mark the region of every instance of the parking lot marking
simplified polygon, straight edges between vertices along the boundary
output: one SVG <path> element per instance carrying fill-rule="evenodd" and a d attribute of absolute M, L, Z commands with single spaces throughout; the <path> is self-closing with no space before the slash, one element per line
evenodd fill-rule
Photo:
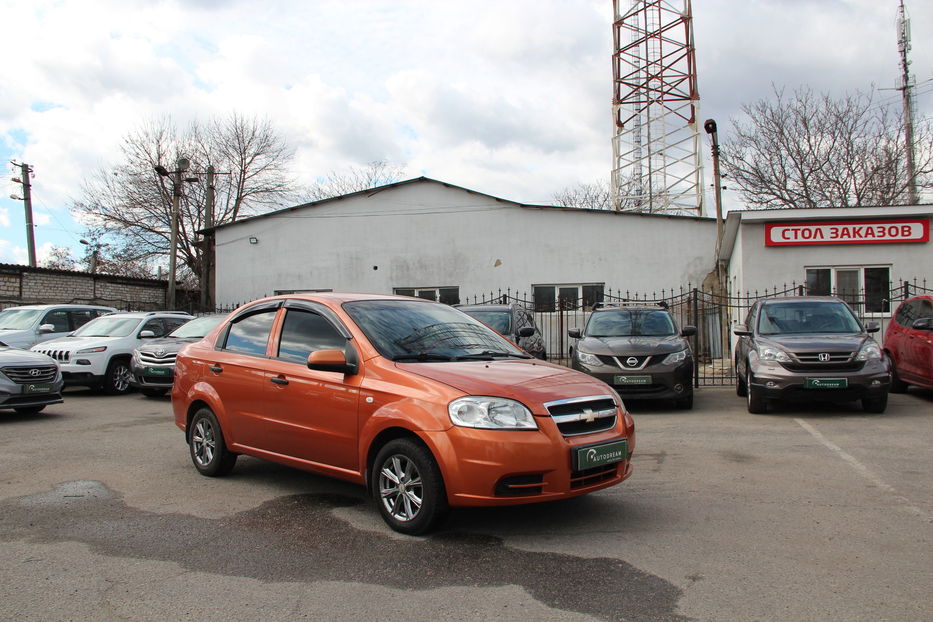
<path fill-rule="evenodd" d="M 808 423 L 798 418 L 794 418 L 796 422 L 823 445 L 835 453 L 864 477 L 879 488 L 893 495 L 907 509 L 928 521 L 932 519 L 922 508 L 917 507 L 908 499 L 899 494 L 896 489 L 889 485 L 877 475 L 851 455 L 830 440 Z"/>

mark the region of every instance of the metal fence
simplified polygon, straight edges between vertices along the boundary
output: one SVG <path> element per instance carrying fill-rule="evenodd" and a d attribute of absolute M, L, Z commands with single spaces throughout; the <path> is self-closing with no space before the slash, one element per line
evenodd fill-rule
<path fill-rule="evenodd" d="M 807 295 L 807 287 L 802 284 L 792 284 L 741 294 L 720 294 L 691 287 L 648 293 L 638 293 L 609 289 L 597 297 L 596 303 L 637 303 L 666 305 L 680 326 L 696 326 L 696 335 L 690 338 L 696 361 L 694 376 L 695 386 L 731 385 L 735 383 L 732 354 L 735 339 L 731 333 L 732 326 L 743 322 L 750 307 L 758 300 L 764 298 Z M 574 340 L 568 336 L 568 329 L 584 327 L 594 307 L 592 300 L 562 298 L 551 310 L 542 310 L 542 304 L 536 304 L 533 295 L 515 290 L 508 289 L 465 297 L 463 304 L 520 304 L 532 313 L 545 341 L 549 361 L 569 365 L 569 352 Z M 879 307 L 877 299 L 870 301 L 865 291 L 834 293 L 847 301 L 862 321 L 878 321 L 882 325 L 877 340 L 881 341 L 893 311 L 899 302 L 912 296 L 933 294 L 926 280 L 900 281 L 890 288 L 878 311 L 867 310 Z"/>

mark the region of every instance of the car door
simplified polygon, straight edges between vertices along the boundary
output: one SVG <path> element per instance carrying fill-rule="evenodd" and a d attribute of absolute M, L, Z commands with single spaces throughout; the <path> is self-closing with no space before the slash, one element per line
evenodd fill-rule
<path fill-rule="evenodd" d="M 221 401 L 226 419 L 222 424 L 229 441 L 234 443 L 255 448 L 266 448 L 271 445 L 269 427 L 266 420 L 270 409 L 266 369 L 268 344 L 281 300 L 271 303 L 262 303 L 245 309 L 232 319 L 218 339 L 215 349 L 205 354 L 202 381 L 210 385 Z"/>
<path fill-rule="evenodd" d="M 327 349 L 342 349 L 349 360 L 356 360 L 356 352 L 349 338 L 350 334 L 337 317 L 324 306 L 306 301 L 288 301 L 286 305 L 272 357 L 268 362 L 269 423 L 272 429 L 270 433 L 276 452 L 306 461 L 350 471 L 358 471 L 358 421 L 359 375 L 346 375 L 341 372 L 308 369 L 307 362 L 311 352 Z"/>
<path fill-rule="evenodd" d="M 929 382 L 933 373 L 933 331 L 911 327 L 907 331 L 905 354 L 907 361 L 907 370 L 910 375 Z M 912 302 L 916 311 L 914 322 L 918 319 L 933 319 L 933 301 L 921 298 Z"/>

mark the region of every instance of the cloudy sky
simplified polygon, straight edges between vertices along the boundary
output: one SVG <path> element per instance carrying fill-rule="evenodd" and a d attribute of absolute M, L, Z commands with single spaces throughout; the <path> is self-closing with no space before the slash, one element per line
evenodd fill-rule
<path fill-rule="evenodd" d="M 5 26 L 0 42 L 0 157 L 8 174 L 11 159 L 34 166 L 33 195 L 36 244 L 40 260 L 52 245 L 71 247 L 79 257 L 82 226 L 71 218 L 69 208 L 88 172 L 117 165 L 120 139 L 146 119 L 170 114 L 178 125 L 234 111 L 271 120 L 295 151 L 295 175 L 308 184 L 332 171 L 380 159 L 404 166 L 408 177 L 424 175 L 508 199 L 530 203 L 550 203 L 555 192 L 576 183 L 608 178 L 611 161 L 612 0 L 267 0 L 187 0 L 183 2 L 146 0 L 0 0 Z M 895 29 L 897 0 L 693 0 L 702 118 L 716 118 L 724 134 L 742 104 L 771 96 L 772 84 L 792 90 L 803 85 L 839 94 L 846 90 L 896 87 L 899 67 Z M 933 1 L 906 0 L 913 33 L 912 70 L 919 85 L 918 110 L 933 115 Z M 7 197 L 20 189 L 5 176 L 6 191 L 0 197 L 0 263 L 26 263 L 23 204 Z M 881 101 L 897 101 L 897 91 L 878 91 Z"/>

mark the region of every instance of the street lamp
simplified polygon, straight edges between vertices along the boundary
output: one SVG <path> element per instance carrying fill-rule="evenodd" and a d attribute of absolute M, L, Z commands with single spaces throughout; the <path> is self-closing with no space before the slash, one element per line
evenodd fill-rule
<path fill-rule="evenodd" d="M 88 246 L 91 251 L 91 260 L 89 270 L 90 274 L 95 274 L 98 262 L 99 250 L 106 245 L 96 242 L 92 243 L 85 239 L 79 239 L 80 244 Z"/>

